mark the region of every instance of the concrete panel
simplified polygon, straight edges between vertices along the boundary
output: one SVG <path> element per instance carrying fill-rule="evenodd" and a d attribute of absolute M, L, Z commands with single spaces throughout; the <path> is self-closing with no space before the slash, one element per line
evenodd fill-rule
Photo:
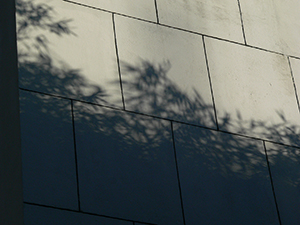
<path fill-rule="evenodd" d="M 212 0 L 208 1 L 204 0 L 196 0 L 198 1 L 190 0 L 181 1 L 171 0 L 157 0 L 159 19 L 160 23 L 200 33 L 234 41 L 244 43 L 239 9 L 237 0 Z"/>
<path fill-rule="evenodd" d="M 75 160 L 74 151 L 73 136 L 70 101 L 61 99 L 54 98 L 28 92 L 21 91 L 20 101 L 21 107 L 21 125 L 22 145 L 23 169 L 24 201 L 29 202 L 66 208 L 73 209 L 78 209 Z"/>
<path fill-rule="evenodd" d="M 40 0 L 35 0 L 30 4 L 26 5 L 26 1 L 21 1 L 24 5 L 17 10 L 18 26 L 18 39 L 20 86 L 28 89 L 65 96 L 86 101 L 108 105 L 114 105 L 122 107 L 120 85 L 117 65 L 115 45 L 113 32 L 112 15 L 101 11 L 57 0 L 48 1 Z M 37 10 L 41 14 L 38 18 L 34 17 Z"/>
<path fill-rule="evenodd" d="M 266 142 L 267 153 L 268 155 L 275 192 L 281 218 L 282 224 L 296 225 L 300 223 L 300 211 L 299 207 L 300 195 L 299 189 L 300 177 L 300 167 L 299 163 L 300 157 L 300 149 L 279 145 Z"/>
<path fill-rule="evenodd" d="M 116 29 L 119 54 L 121 65 L 121 71 L 125 102 L 125 109 L 165 118 L 216 128 L 212 104 L 212 99 L 210 89 L 201 36 L 156 25 L 118 16 L 116 16 Z"/>
<path fill-rule="evenodd" d="M 127 113 L 120 111 L 110 110 L 86 104 L 81 104 L 77 103 L 75 109 L 76 144 L 77 148 L 81 207 L 83 211 L 88 212 L 149 223 L 162 224 L 183 224 L 182 219 L 179 191 L 176 172 L 174 153 L 171 138 L 170 123 L 150 118 Z"/>
<path fill-rule="evenodd" d="M 74 212 L 63 210 L 43 207 L 25 204 L 24 213 L 25 218 L 24 225 L 65 225 L 69 224 L 76 225 L 131 225 L 134 224 L 131 222 L 114 219 L 97 216 L 90 215 L 78 212 Z"/>
<path fill-rule="evenodd" d="M 70 0 L 71 2 L 75 2 L 90 6 L 95 7 L 106 10 L 138 18 L 155 22 L 157 21 L 155 6 L 154 0 L 142 0 L 144 1 L 136 0 L 107 0 L 103 1 L 95 0 Z"/>
<path fill-rule="evenodd" d="M 256 137 L 265 138 L 279 142 L 300 144 L 297 134 L 299 129 L 300 120 L 292 79 L 288 62 L 286 57 L 276 54 L 217 40 L 205 38 L 206 45 L 214 95 L 216 105 L 218 121 L 220 129 L 237 133 L 244 134 Z"/>
<path fill-rule="evenodd" d="M 277 217 L 276 209 L 269 177 L 265 154 L 262 142 L 218 132 L 186 125 L 175 124 L 174 129 L 175 143 L 182 194 L 186 225 L 190 225 L 201 224 L 205 225 L 218 224 L 263 224 L 267 225 L 274 224 L 279 224 Z"/>
<path fill-rule="evenodd" d="M 265 1 L 255 0 L 251 1 L 245 0 L 240 0 L 247 43 L 251 45 L 291 55 L 300 56 L 300 45 L 299 41 L 300 31 L 300 23 L 299 25 L 300 16 L 299 12 L 300 4 L 299 0 L 291 0 L 287 2 L 279 0 L 263 0 Z"/>

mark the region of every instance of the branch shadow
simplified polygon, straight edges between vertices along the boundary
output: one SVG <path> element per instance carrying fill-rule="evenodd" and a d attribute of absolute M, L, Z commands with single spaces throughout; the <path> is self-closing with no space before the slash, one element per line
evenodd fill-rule
<path fill-rule="evenodd" d="M 181 204 L 181 195 L 187 224 L 234 224 L 278 224 L 277 217 L 263 141 L 220 132 L 190 124 L 215 124 L 214 106 L 206 104 L 197 90 L 193 90 L 196 97 L 192 99 L 167 76 L 172 64 L 167 61 L 155 64 L 145 59 L 135 64 L 122 61 L 123 77 L 130 75 L 131 79 L 124 79 L 123 85 L 137 94 L 124 100 L 132 106 L 133 113 L 99 106 L 99 104 L 107 105 L 105 88 L 86 81 L 80 69 L 72 68 L 62 61 L 58 66 L 48 53 L 49 43 L 46 36 L 35 34 L 35 29 L 49 31 L 59 36 L 76 35 L 71 29 L 72 19 L 55 19 L 54 9 L 44 4 L 36 4 L 32 1 L 17 0 L 18 27 L 19 57 L 20 85 L 23 89 L 20 99 L 24 182 L 24 199 L 28 202 L 78 210 L 79 204 L 75 199 L 80 198 L 80 206 L 83 211 L 109 216 L 157 224 L 183 224 Z M 299 185 L 299 172 L 294 169 L 291 174 L 282 173 L 282 168 L 290 164 L 298 168 L 299 149 L 275 144 L 272 146 L 267 145 L 271 167 L 275 172 L 274 176 L 275 192 L 278 186 L 279 209 L 284 217 L 291 207 L 288 200 L 282 199 L 287 190 L 297 196 L 296 191 Z M 264 130 L 269 140 L 282 144 L 287 140 L 298 145 L 299 139 L 299 127 L 290 124 L 286 130 L 287 122 L 282 114 L 278 113 L 282 119 L 282 123 L 270 126 L 260 121 L 245 121 L 240 117 L 238 134 L 258 128 Z M 229 114 L 219 120 L 219 126 L 226 127 L 233 122 Z M 133 112 L 142 112 L 145 108 L 158 118 L 137 114 Z M 42 92 L 36 93 L 25 91 L 26 89 Z M 56 93 L 57 97 L 46 95 L 50 93 Z M 110 85 L 117 85 L 120 81 L 115 81 Z M 79 195 L 76 187 L 79 179 Z M 85 89 L 92 90 L 86 95 Z M 82 101 L 94 103 L 98 104 L 83 103 Z M 78 166 L 78 177 L 75 173 Z"/>
<path fill-rule="evenodd" d="M 105 88 L 94 85 L 85 78 L 79 68 L 72 68 L 67 63 L 62 60 L 56 59 L 50 53 L 52 45 L 45 34 L 53 34 L 62 38 L 69 36 L 77 36 L 72 29 L 72 19 L 60 19 L 54 8 L 45 3 L 42 3 L 31 0 L 18 0 L 16 3 L 17 25 L 18 58 L 19 66 L 19 84 L 21 88 L 55 95 L 65 97 L 107 105 L 106 97 L 108 96 Z"/>

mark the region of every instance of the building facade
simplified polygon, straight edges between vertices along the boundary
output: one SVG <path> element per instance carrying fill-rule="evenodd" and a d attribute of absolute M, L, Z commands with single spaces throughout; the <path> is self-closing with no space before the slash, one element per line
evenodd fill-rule
<path fill-rule="evenodd" d="M 175 225 L 222 224 L 299 224 L 300 139 L 299 93 L 300 85 L 299 1 L 293 0 L 286 2 L 275 0 L 260 1 L 236 0 L 121 0 L 17 0 L 16 5 L 22 152 L 23 168 L 24 224 L 37 224 Z"/>

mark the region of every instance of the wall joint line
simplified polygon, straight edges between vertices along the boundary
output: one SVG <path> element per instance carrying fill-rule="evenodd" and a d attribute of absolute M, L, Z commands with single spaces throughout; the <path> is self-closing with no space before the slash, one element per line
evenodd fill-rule
<path fill-rule="evenodd" d="M 265 141 L 263 141 L 263 145 L 265 153 L 267 165 L 270 178 L 271 185 L 274 199 L 275 204 L 278 218 L 279 224 L 282 225 L 280 216 L 278 204 L 276 198 L 275 190 L 273 181 L 272 176 L 271 170 L 268 158 L 267 150 L 265 145 Z"/>

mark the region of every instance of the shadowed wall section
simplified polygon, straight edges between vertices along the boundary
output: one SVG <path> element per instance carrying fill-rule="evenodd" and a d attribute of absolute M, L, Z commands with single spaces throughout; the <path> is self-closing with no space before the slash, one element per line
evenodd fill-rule
<path fill-rule="evenodd" d="M 15 3 L 14 1 L 1 1 L 0 4 L 1 11 L 0 20 L 0 109 L 0 182 L 0 219 L 2 224 L 10 224 L 21 225 L 23 222 L 23 206 L 22 183 L 22 169 L 21 142 L 20 125 L 19 102 L 18 79 L 17 54 L 16 38 Z"/>
<path fill-rule="evenodd" d="M 249 3 L 243 0 L 209 1 L 141 0 L 111 1 L 81 0 L 18 0 L 16 4 L 18 43 L 23 169 L 25 224 L 81 224 L 130 225 L 267 224 L 281 225 L 299 224 L 299 178 L 300 124 L 298 94 L 300 78 L 299 44 L 294 37 L 300 25 L 292 21 L 298 14 L 286 16 L 286 12 L 300 6 L 297 1 L 291 1 L 282 8 L 279 0 Z M 270 37 L 267 43 L 262 35 L 262 29 Z M 267 7 L 267 14 L 259 14 Z M 291 24 L 288 28 L 281 24 Z"/>

